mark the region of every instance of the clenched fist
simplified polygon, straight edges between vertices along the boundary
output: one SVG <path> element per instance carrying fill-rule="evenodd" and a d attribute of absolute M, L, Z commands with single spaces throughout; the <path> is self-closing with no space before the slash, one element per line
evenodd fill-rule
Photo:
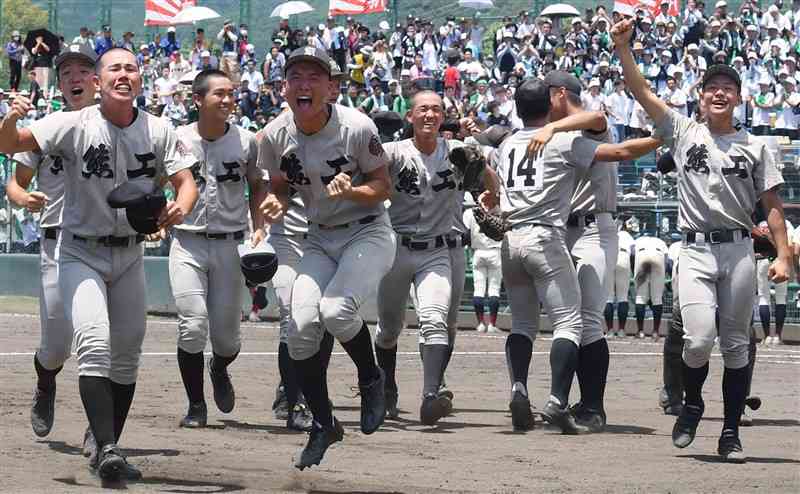
<path fill-rule="evenodd" d="M 14 99 L 8 112 L 5 118 L 15 121 L 26 117 L 29 111 L 35 109 L 31 103 L 30 99 L 21 95 L 17 95 Z"/>
<path fill-rule="evenodd" d="M 285 212 L 287 205 L 280 201 L 280 199 L 275 194 L 269 193 L 265 199 L 259 207 L 264 217 L 264 220 L 269 223 L 274 223 L 280 219 Z"/>
<path fill-rule="evenodd" d="M 624 46 L 628 46 L 635 31 L 635 22 L 633 18 L 629 18 L 621 21 L 614 25 L 610 31 L 615 47 L 619 48 Z"/>
<path fill-rule="evenodd" d="M 352 189 L 351 177 L 347 173 L 342 172 L 335 176 L 331 182 L 326 186 L 326 190 L 329 196 L 330 197 L 347 198 Z"/>
<path fill-rule="evenodd" d="M 166 204 L 158 219 L 158 225 L 160 229 L 165 229 L 183 222 L 186 213 L 183 209 L 177 202 L 171 201 Z"/>

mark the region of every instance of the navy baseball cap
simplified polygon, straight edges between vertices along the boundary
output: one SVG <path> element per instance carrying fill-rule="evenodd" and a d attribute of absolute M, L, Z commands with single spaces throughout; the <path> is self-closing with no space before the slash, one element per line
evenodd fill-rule
<path fill-rule="evenodd" d="M 704 88 L 711 79 L 716 76 L 724 76 L 732 80 L 741 91 L 741 79 L 739 73 L 733 67 L 726 64 L 715 64 L 708 68 L 702 80 L 701 88 Z"/>
<path fill-rule="evenodd" d="M 524 108 L 549 108 L 550 104 L 550 99 L 549 86 L 544 82 L 537 79 L 527 79 L 515 90 L 514 98 L 517 109 Z M 552 86 L 555 87 L 562 87 L 560 86 Z"/>
<path fill-rule="evenodd" d="M 292 65 L 303 61 L 315 64 L 321 68 L 329 76 L 331 76 L 331 61 L 325 50 L 309 46 L 305 46 L 292 51 L 287 60 L 284 71 L 285 75 Z"/>
<path fill-rule="evenodd" d="M 162 189 L 154 185 L 148 190 L 135 182 L 125 182 L 110 192 L 107 198 L 108 205 L 115 209 L 125 208 L 128 222 L 135 231 L 144 234 L 151 234 L 158 231 L 158 218 L 161 212 L 166 205 L 166 198 Z"/>
<path fill-rule="evenodd" d="M 568 91 L 574 93 L 572 94 L 580 95 L 582 90 L 582 86 L 579 80 L 573 75 L 564 71 L 558 70 L 552 70 L 544 77 L 544 84 L 549 88 L 559 88 L 563 87 Z"/>
<path fill-rule="evenodd" d="M 82 44 L 75 44 L 69 45 L 67 49 L 61 52 L 55 59 L 54 64 L 57 70 L 63 63 L 69 60 L 77 60 L 82 61 L 89 65 L 94 66 L 97 59 L 97 55 L 93 49 L 86 43 Z"/>

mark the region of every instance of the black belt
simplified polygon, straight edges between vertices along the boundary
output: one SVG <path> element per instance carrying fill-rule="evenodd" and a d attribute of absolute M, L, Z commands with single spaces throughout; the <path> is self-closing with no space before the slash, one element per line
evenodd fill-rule
<path fill-rule="evenodd" d="M 740 238 L 750 238 L 750 231 L 743 229 L 735 229 L 733 230 L 720 230 L 708 232 L 697 232 L 689 231 L 683 233 L 683 240 L 688 243 L 695 243 L 702 234 L 702 241 L 706 243 L 715 244 L 733 242 L 737 240 L 736 236 L 736 232 L 740 232 Z"/>
<path fill-rule="evenodd" d="M 454 248 L 468 246 L 470 245 L 470 240 L 469 235 L 465 234 L 460 235 L 447 237 L 446 242 L 449 248 Z M 459 238 L 461 242 L 459 246 Z"/>
<path fill-rule="evenodd" d="M 449 239 L 442 235 L 440 235 L 429 241 L 414 241 L 409 237 L 405 236 L 401 237 L 401 245 L 411 250 L 425 250 L 444 247 L 446 240 L 449 244 Z"/>
<path fill-rule="evenodd" d="M 336 225 L 324 225 L 316 223 L 308 222 L 309 226 L 316 225 L 320 229 L 345 229 L 359 224 L 363 225 L 371 223 L 379 217 L 376 215 L 371 215 L 362 218 L 358 220 L 352 222 Z"/>
<path fill-rule="evenodd" d="M 55 227 L 50 227 L 46 228 L 42 228 L 42 232 L 45 239 L 56 240 L 58 236 L 60 229 L 61 228 Z"/>
<path fill-rule="evenodd" d="M 205 238 L 211 240 L 225 240 L 229 239 L 238 240 L 242 240 L 244 237 L 244 231 L 240 231 L 228 233 L 211 233 L 199 231 L 193 232 L 197 235 Z"/>
<path fill-rule="evenodd" d="M 138 244 L 144 241 L 146 235 L 140 234 L 133 236 L 113 236 L 91 237 L 88 238 L 73 234 L 72 239 L 84 242 L 91 242 L 108 247 L 128 247 L 132 245 Z"/>
<path fill-rule="evenodd" d="M 582 226 L 588 226 L 596 222 L 595 214 L 580 215 L 570 214 L 567 221 L 567 226 L 573 227 Z"/>

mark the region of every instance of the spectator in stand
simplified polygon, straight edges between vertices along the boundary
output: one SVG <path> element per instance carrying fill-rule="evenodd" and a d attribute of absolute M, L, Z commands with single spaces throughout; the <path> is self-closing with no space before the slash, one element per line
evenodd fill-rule
<path fill-rule="evenodd" d="M 371 82 L 372 94 L 365 99 L 359 106 L 359 110 L 369 115 L 372 115 L 378 112 L 384 112 L 389 110 L 391 102 L 390 96 L 384 93 L 381 82 L 375 75 Z"/>
<path fill-rule="evenodd" d="M 159 46 L 162 57 L 168 58 L 172 57 L 173 53 L 174 53 L 180 50 L 180 43 L 176 36 L 176 30 L 174 26 L 170 26 L 167 30 L 167 37 L 161 40 Z"/>
<path fill-rule="evenodd" d="M 791 140 L 796 140 L 800 138 L 798 131 L 798 113 L 800 113 L 800 95 L 797 91 L 797 82 L 792 76 L 788 76 L 782 82 L 784 90 L 777 110 L 777 118 L 775 126 L 775 134 L 787 137 Z"/>
<path fill-rule="evenodd" d="M 389 82 L 392 78 L 392 69 L 394 65 L 394 60 L 389 51 L 387 52 L 385 40 L 381 39 L 377 39 L 373 45 L 372 66 L 372 77 L 376 77 L 379 79 L 382 86 L 383 92 L 387 92 Z"/>
<path fill-rule="evenodd" d="M 220 68 L 231 80 L 234 84 L 238 84 L 240 80 L 240 66 L 238 61 L 237 48 L 238 35 L 236 33 L 235 28 L 230 20 L 225 20 L 223 27 L 217 35 L 217 39 L 222 42 L 222 56 Z"/>
<path fill-rule="evenodd" d="M 283 101 L 282 97 L 275 89 L 272 81 L 265 81 L 261 88 L 258 101 L 259 112 L 264 116 L 277 115 L 280 111 L 280 106 Z"/>
<path fill-rule="evenodd" d="M 659 94 L 659 97 L 666 102 L 667 106 L 681 114 L 681 115 L 688 116 L 687 103 L 687 96 L 677 84 L 674 76 L 670 75 L 668 77 L 665 89 Z"/>
<path fill-rule="evenodd" d="M 599 79 L 596 78 L 591 80 L 588 87 L 588 91 L 584 91 L 581 95 L 581 98 L 584 110 L 589 111 L 598 111 L 605 112 L 605 98 L 601 93 L 601 85 Z"/>
<path fill-rule="evenodd" d="M 769 135 L 771 126 L 770 113 L 774 111 L 775 103 L 775 95 L 771 90 L 772 80 L 767 74 L 763 74 L 758 83 L 759 91 L 752 99 L 753 108 L 752 125 L 752 133 L 755 135 Z"/>
<path fill-rule="evenodd" d="M 348 64 L 348 68 L 350 71 L 350 79 L 357 84 L 359 88 L 364 87 L 365 83 L 366 83 L 365 74 L 371 68 L 371 56 L 373 52 L 373 47 L 366 45 L 359 50 L 359 52 L 352 57 L 354 63 Z"/>
<path fill-rule="evenodd" d="M 205 32 L 203 28 L 197 28 L 195 34 L 195 38 L 192 50 L 189 57 L 189 61 L 194 69 L 197 69 L 202 66 L 201 61 L 202 53 L 209 50 L 207 44 L 205 37 Z"/>
<path fill-rule="evenodd" d="M 352 81 L 348 84 L 347 91 L 339 96 L 338 103 L 340 105 L 352 108 L 358 108 L 360 104 L 358 97 L 359 87 L 357 83 Z"/>
<path fill-rule="evenodd" d="M 265 80 L 273 83 L 283 79 L 283 73 L 286 60 L 284 53 L 280 52 L 280 43 L 275 43 L 272 47 L 269 54 L 265 58 L 262 68 L 262 74 Z"/>
<path fill-rule="evenodd" d="M 170 78 L 176 81 L 180 81 L 182 77 L 192 71 L 192 67 L 188 60 L 184 59 L 180 51 L 174 51 L 171 57 L 171 61 L 169 64 Z"/>
<path fill-rule="evenodd" d="M 102 28 L 102 35 L 95 39 L 95 51 L 99 57 L 100 56 L 115 46 L 115 42 L 112 36 L 112 31 L 110 26 L 104 25 Z"/>
<path fill-rule="evenodd" d="M 155 95 L 158 101 L 159 107 L 159 116 L 165 107 L 173 102 L 173 96 L 177 90 L 178 86 L 178 81 L 170 77 L 170 71 L 169 67 L 163 67 L 161 73 L 161 77 L 157 78 L 154 82 Z"/>
<path fill-rule="evenodd" d="M 251 60 L 247 62 L 245 73 L 242 74 L 241 80 L 242 84 L 246 83 L 249 94 L 250 103 L 247 107 L 251 110 L 246 112 L 247 115 L 252 118 L 255 110 L 257 97 L 260 93 L 261 88 L 265 81 L 261 72 L 257 71 L 255 61 Z"/>
<path fill-rule="evenodd" d="M 55 54 L 51 52 L 51 47 L 44 42 L 43 36 L 38 36 L 35 40 L 35 44 L 30 51 L 32 57 L 30 66 L 33 70 L 36 81 L 43 90 L 48 90 L 50 85 L 50 73 L 52 69 L 54 56 Z"/>
<path fill-rule="evenodd" d="M 606 110 L 609 116 L 609 121 L 614 139 L 614 142 L 619 143 L 623 141 L 627 136 L 627 130 L 630 120 L 630 114 L 633 104 L 633 99 L 628 96 L 625 90 L 625 82 L 621 79 L 616 79 L 614 86 L 614 93 L 607 98 Z"/>
<path fill-rule="evenodd" d="M 196 69 L 200 71 L 210 70 L 214 70 L 218 69 L 218 62 L 217 57 L 212 56 L 209 50 L 205 50 L 201 52 L 200 61 L 200 65 Z"/>
<path fill-rule="evenodd" d="M 133 38 L 135 37 L 135 33 L 131 32 L 132 31 L 128 31 L 123 34 L 123 38 L 117 44 L 118 47 L 123 48 L 135 53 L 136 51 L 134 42 Z"/>
<path fill-rule="evenodd" d="M 6 44 L 5 49 L 8 57 L 10 73 L 9 80 L 9 87 L 12 92 L 16 92 L 19 88 L 22 70 L 22 57 L 24 52 L 24 48 L 19 31 L 14 30 L 12 33 L 11 40 Z"/>
<path fill-rule="evenodd" d="M 88 28 L 84 26 L 79 29 L 79 35 L 73 38 L 71 44 L 83 45 L 88 44 L 94 51 L 95 47 L 94 37 L 91 34 Z"/>

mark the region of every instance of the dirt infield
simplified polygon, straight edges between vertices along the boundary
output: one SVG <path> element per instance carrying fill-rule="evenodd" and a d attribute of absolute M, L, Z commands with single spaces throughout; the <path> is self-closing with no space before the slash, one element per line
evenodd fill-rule
<path fill-rule="evenodd" d="M 415 332 L 408 330 L 401 336 L 398 372 L 402 420 L 389 422 L 375 434 L 366 437 L 358 431 L 358 398 L 354 398 L 355 369 L 337 344 L 329 373 L 331 394 L 346 431 L 345 441 L 331 448 L 321 467 L 300 473 L 291 467 L 292 459 L 305 442 L 306 435 L 287 431 L 269 412 L 277 379 L 277 329 L 272 323 L 243 324 L 243 353 L 230 369 L 237 394 L 236 410 L 225 416 L 214 408 L 210 384 L 206 384 L 210 426 L 204 430 L 180 430 L 177 425 L 187 403 L 175 360 L 175 322 L 167 319 L 149 319 L 137 392 L 121 446 L 144 473 L 144 481 L 126 485 L 129 492 L 204 492 L 401 493 L 466 492 L 491 493 L 544 492 L 637 492 L 770 493 L 800 492 L 800 347 L 782 346 L 759 351 L 754 389 L 765 401 L 751 428 L 742 429 L 742 441 L 750 462 L 744 465 L 719 464 L 715 449 L 721 426 L 721 358 L 714 356 L 706 392 L 706 414 L 695 443 L 684 451 L 673 448 L 669 437 L 674 418 L 662 415 L 656 404 L 661 375 L 660 344 L 630 339 L 610 341 L 612 357 L 606 404 L 610 425 L 603 435 L 563 436 L 541 424 L 527 434 L 512 433 L 507 404 L 509 387 L 503 351 L 505 336 L 460 332 L 447 380 L 455 395 L 455 413 L 432 429 L 418 424 L 421 372 Z M 29 406 L 35 379 L 31 359 L 40 334 L 38 320 L 33 316 L 0 314 L 0 445 L 0 492 L 100 492 L 100 481 L 90 473 L 79 451 L 86 422 L 78 394 L 75 361 L 71 359 L 60 376 L 54 428 L 46 439 L 35 438 L 29 424 Z M 530 385 L 534 404 L 542 407 L 549 389 L 548 338 L 536 342 Z"/>

